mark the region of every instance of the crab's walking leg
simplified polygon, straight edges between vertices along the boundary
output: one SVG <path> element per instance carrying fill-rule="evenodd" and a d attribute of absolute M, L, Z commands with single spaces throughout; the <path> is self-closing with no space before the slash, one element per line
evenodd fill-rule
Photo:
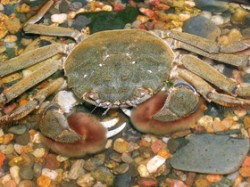
<path fill-rule="evenodd" d="M 35 24 L 28 24 L 23 28 L 26 33 L 29 33 L 42 35 L 57 36 L 68 37 L 72 38 L 77 42 L 79 43 L 80 42 L 83 40 L 83 35 L 78 30 L 74 30 L 74 29 L 60 27 L 50 26 Z"/>
<path fill-rule="evenodd" d="M 52 26 L 48 26 L 36 24 L 35 23 L 39 21 L 45 14 L 53 5 L 54 4 L 54 0 L 50 0 L 39 10 L 37 14 L 29 19 L 25 24 L 23 29 L 26 33 L 30 33 L 43 35 L 56 36 L 60 36 L 69 37 L 73 38 L 76 42 L 79 42 L 83 40 L 83 35 L 78 31 L 73 29 L 67 28 L 63 28 Z"/>
<path fill-rule="evenodd" d="M 48 0 L 37 13 L 35 16 L 33 16 L 29 19 L 28 20 L 25 24 L 33 24 L 39 21 L 45 14 L 53 5 L 55 1 L 53 0 Z"/>
<path fill-rule="evenodd" d="M 12 86 L 3 91 L 0 96 L 0 101 L 1 105 L 5 104 L 9 102 L 30 88 L 43 80 L 47 78 L 57 71 L 62 68 L 63 60 L 63 59 L 58 60 L 50 59 L 49 59 L 42 63 L 41 62 L 41 66 L 29 76 L 21 80 Z"/>
<path fill-rule="evenodd" d="M 250 95 L 250 85 L 244 84 L 239 84 L 223 75 L 211 66 L 198 58 L 194 56 L 190 55 L 185 55 L 181 57 L 181 62 L 185 68 L 189 70 L 209 82 L 228 93 L 229 94 L 234 96 L 249 97 Z"/>
<path fill-rule="evenodd" d="M 209 40 L 208 39 L 186 33 L 174 31 L 155 31 L 154 33 L 160 37 L 164 39 L 165 38 L 170 38 L 174 40 L 173 45 L 172 47 L 176 49 L 180 48 L 200 55 L 203 56 L 235 66 L 240 67 L 245 67 L 249 66 L 250 62 L 249 61 L 249 56 L 240 55 L 234 54 L 228 54 L 230 53 L 234 53 L 243 51 L 249 48 L 250 48 L 250 44 L 247 42 L 236 42 L 226 47 L 219 46 L 216 42 Z"/>
<path fill-rule="evenodd" d="M 43 47 L 30 51 L 27 52 L 17 57 L 11 59 L 5 62 L 0 64 L 0 77 L 2 77 L 11 73 L 15 72 L 15 71 L 23 69 L 30 66 L 47 59 L 57 54 L 61 53 L 68 54 L 72 47 L 71 45 L 53 44 L 51 45 L 50 45 Z"/>
<path fill-rule="evenodd" d="M 180 67 L 177 71 L 178 77 L 182 78 L 183 79 L 192 85 L 207 101 L 211 102 L 211 101 L 223 106 L 230 107 L 234 107 L 238 106 L 249 107 L 250 105 L 250 100 L 235 98 L 235 97 L 224 94 L 217 93 L 214 88 L 201 78 L 193 73 L 185 69 L 180 69 Z"/>
<path fill-rule="evenodd" d="M 34 110 L 50 95 L 55 92 L 60 88 L 61 88 L 64 82 L 64 80 L 63 78 L 59 78 L 49 83 L 46 87 L 42 89 L 33 97 L 24 105 L 21 106 L 16 109 L 9 115 L 7 115 L 0 117 L 0 122 L 5 122 L 22 119 L 23 118 L 29 114 Z"/>

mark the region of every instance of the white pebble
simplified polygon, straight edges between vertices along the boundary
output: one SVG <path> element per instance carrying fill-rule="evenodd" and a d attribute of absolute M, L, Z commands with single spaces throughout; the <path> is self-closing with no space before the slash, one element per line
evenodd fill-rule
<path fill-rule="evenodd" d="M 211 21 L 215 23 L 217 25 L 222 25 L 224 22 L 224 20 L 222 16 L 218 15 L 215 15 L 211 17 Z"/>
<path fill-rule="evenodd" d="M 80 176 L 84 174 L 85 172 L 83 168 L 83 166 L 85 162 L 83 159 L 78 159 L 80 160 L 76 160 L 73 164 L 69 172 L 69 178 L 74 180 L 78 178 Z"/>
<path fill-rule="evenodd" d="M 212 17 L 212 13 L 208 11 L 202 11 L 200 15 L 209 19 Z"/>
<path fill-rule="evenodd" d="M 51 21 L 55 23 L 59 23 L 60 24 L 66 21 L 67 19 L 67 14 L 63 13 L 61 14 L 53 14 L 51 17 Z"/>
<path fill-rule="evenodd" d="M 0 128 L 0 136 L 3 136 L 4 134 L 3 130 L 4 129 Z"/>
<path fill-rule="evenodd" d="M 68 157 L 62 156 L 63 155 L 59 155 L 56 157 L 57 161 L 62 162 L 66 161 L 67 159 L 68 161 Z"/>
<path fill-rule="evenodd" d="M 1 2 L 0 5 L 0 11 L 4 11 L 4 6 Z"/>
<path fill-rule="evenodd" d="M 155 156 L 149 160 L 146 166 L 147 166 L 147 169 L 149 173 L 153 173 L 157 171 L 157 169 L 165 163 L 166 159 L 167 158 L 164 158 L 158 155 Z"/>
<path fill-rule="evenodd" d="M 37 158 L 39 158 L 43 157 L 45 153 L 45 149 L 43 148 L 38 148 L 34 150 L 32 154 Z"/>
<path fill-rule="evenodd" d="M 19 184 L 20 180 L 19 173 L 20 169 L 17 165 L 13 165 L 15 166 L 10 167 L 10 174 L 12 179 L 15 180 L 16 184 Z"/>
<path fill-rule="evenodd" d="M 14 148 L 13 144 L 10 144 L 6 145 L 0 145 L 0 152 L 4 154 L 10 154 L 14 152 Z"/>
<path fill-rule="evenodd" d="M 57 178 L 58 174 L 55 170 L 51 170 L 47 168 L 43 168 L 42 171 L 42 175 L 49 177 L 51 180 L 55 180 Z"/>
<path fill-rule="evenodd" d="M 144 164 L 140 164 L 137 169 L 137 171 L 138 171 L 140 176 L 143 177 L 149 177 L 149 173 L 146 166 Z"/>

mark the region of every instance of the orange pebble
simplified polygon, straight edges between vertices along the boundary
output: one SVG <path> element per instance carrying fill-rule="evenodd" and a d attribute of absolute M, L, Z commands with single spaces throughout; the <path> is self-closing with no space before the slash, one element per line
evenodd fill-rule
<path fill-rule="evenodd" d="M 39 176 L 37 179 L 37 183 L 38 187 L 49 187 L 51 183 L 51 179 L 49 177 L 45 176 L 41 175 L 43 176 Z"/>
<path fill-rule="evenodd" d="M 212 175 L 207 175 L 206 177 L 209 182 L 212 183 L 221 181 L 222 177 L 222 175 L 214 174 L 210 174 Z"/>
<path fill-rule="evenodd" d="M 19 102 L 19 104 L 20 106 L 24 105 L 29 101 L 25 99 L 21 99 Z"/>
<path fill-rule="evenodd" d="M 5 154 L 1 153 L 0 154 L 0 169 L 3 165 L 4 161 L 6 158 Z"/>
<path fill-rule="evenodd" d="M 250 156 L 246 156 L 241 166 L 244 167 L 249 167 L 250 165 Z"/>
<path fill-rule="evenodd" d="M 163 148 L 159 150 L 158 155 L 162 157 L 167 159 L 171 157 L 172 155 L 171 154 L 167 149 Z"/>
<path fill-rule="evenodd" d="M 241 176 L 246 177 L 250 177 L 250 167 L 242 167 L 242 169 L 241 167 L 239 171 Z"/>

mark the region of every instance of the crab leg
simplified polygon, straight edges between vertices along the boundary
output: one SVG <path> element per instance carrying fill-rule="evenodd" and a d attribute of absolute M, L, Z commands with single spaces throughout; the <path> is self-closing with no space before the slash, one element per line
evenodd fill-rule
<path fill-rule="evenodd" d="M 43 47 L 30 51 L 27 52 L 17 57 L 11 59 L 3 63 L 1 63 L 0 68 L 0 77 L 2 77 L 11 73 L 15 72 L 15 71 L 23 69 L 30 66 L 47 59 L 55 55 L 60 53 L 67 54 L 70 50 L 72 47 L 71 45 L 53 44 L 51 45 L 50 45 Z"/>
<path fill-rule="evenodd" d="M 63 85 L 64 81 L 64 79 L 63 78 L 59 78 L 49 83 L 46 87 L 42 89 L 33 97 L 24 105 L 21 106 L 16 109 L 9 115 L 7 115 L 0 117 L 0 121 L 3 122 L 18 120 L 23 118 L 29 114 L 34 110 L 50 95 L 56 91 Z"/>
<path fill-rule="evenodd" d="M 211 101 L 223 106 L 230 107 L 241 106 L 245 107 L 249 107 L 250 105 L 250 100 L 235 98 L 235 97 L 224 94 L 217 93 L 213 87 L 211 86 L 201 78 L 198 76 L 187 70 L 178 68 L 180 69 L 177 69 L 177 76 L 183 79 L 192 85 L 197 91 L 199 93 L 208 101 L 211 102 Z"/>
<path fill-rule="evenodd" d="M 5 104 L 9 102 L 33 86 L 52 75 L 54 73 L 58 70 L 62 68 L 63 61 L 62 59 L 60 60 L 48 59 L 42 63 L 40 67 L 29 76 L 21 80 L 12 86 L 3 91 L 3 92 L 0 96 L 0 101 L 1 105 Z"/>
<path fill-rule="evenodd" d="M 239 84 L 223 75 L 211 66 L 198 58 L 194 56 L 190 55 L 186 55 L 182 56 L 181 61 L 183 65 L 185 68 L 199 76 L 209 82 L 228 93 L 229 94 L 235 96 L 237 95 L 242 97 L 246 97 L 250 96 L 250 85 L 243 84 Z"/>
<path fill-rule="evenodd" d="M 203 56 L 228 64 L 238 67 L 245 67 L 249 66 L 249 57 L 247 56 L 241 56 L 236 54 L 218 53 L 209 53 L 191 45 L 179 41 L 175 41 L 174 47 L 175 49 L 179 48 L 184 49 L 188 51 L 193 52 L 202 56 Z"/>
<path fill-rule="evenodd" d="M 53 5 L 55 1 L 53 0 L 48 0 L 42 7 L 35 16 L 33 16 L 24 24 L 33 24 L 39 21 L 45 14 Z"/>
<path fill-rule="evenodd" d="M 58 36 L 68 37 L 72 38 L 78 43 L 82 41 L 83 39 L 83 35 L 77 30 L 72 29 L 68 28 L 58 27 L 52 26 L 48 26 L 36 24 L 28 24 L 23 28 L 26 33 L 38 34 L 41 35 Z"/>

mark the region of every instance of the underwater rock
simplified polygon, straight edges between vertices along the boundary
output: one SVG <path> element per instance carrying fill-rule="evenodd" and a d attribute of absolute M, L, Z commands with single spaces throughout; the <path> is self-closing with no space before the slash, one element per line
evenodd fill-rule
<path fill-rule="evenodd" d="M 245 138 L 234 138 L 227 135 L 202 134 L 197 135 L 193 134 L 188 137 L 189 143 L 185 146 L 184 146 L 175 153 L 170 162 L 173 168 L 181 170 L 202 173 L 225 174 L 231 173 L 235 171 L 239 168 L 241 164 L 248 152 L 249 148 L 249 140 Z"/>

